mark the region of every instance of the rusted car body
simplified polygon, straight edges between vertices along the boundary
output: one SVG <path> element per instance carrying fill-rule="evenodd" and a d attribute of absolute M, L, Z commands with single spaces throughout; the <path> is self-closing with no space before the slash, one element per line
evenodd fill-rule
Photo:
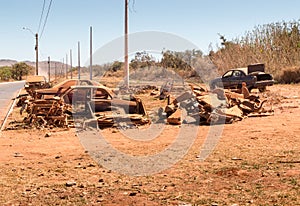
<path fill-rule="evenodd" d="M 61 99 L 66 103 L 72 105 L 72 113 L 77 117 L 91 117 L 97 119 L 98 125 L 101 127 L 111 126 L 118 123 L 122 122 L 126 122 L 127 124 L 140 125 L 146 124 L 150 122 L 149 118 L 144 105 L 141 99 L 131 96 L 129 96 L 125 99 L 120 97 L 116 97 L 114 93 L 108 88 L 104 86 L 72 86 L 66 91 L 60 95 Z"/>
<path fill-rule="evenodd" d="M 86 85 L 101 86 L 101 84 L 95 81 L 90 80 L 86 80 L 70 79 L 71 80 L 66 80 L 59 83 L 50 88 L 46 89 L 41 89 L 35 90 L 35 96 L 38 100 L 39 99 L 43 96 L 46 97 L 47 95 L 49 99 L 50 98 L 61 93 L 63 93 L 69 88 L 72 86 L 79 85 Z"/>
<path fill-rule="evenodd" d="M 97 122 L 98 127 L 102 128 L 115 125 L 122 123 L 126 123 L 128 125 L 142 125 L 150 123 L 150 120 L 141 99 L 130 96 L 126 99 L 117 96 L 108 88 L 104 86 L 82 85 L 75 85 L 77 86 L 72 86 L 65 90 L 51 97 L 41 91 L 40 94 L 42 94 L 41 99 L 37 99 L 29 103 L 27 110 L 28 115 L 27 122 L 39 122 L 44 125 L 48 125 L 48 122 L 57 126 L 69 126 L 76 123 L 83 124 L 90 121 Z"/>

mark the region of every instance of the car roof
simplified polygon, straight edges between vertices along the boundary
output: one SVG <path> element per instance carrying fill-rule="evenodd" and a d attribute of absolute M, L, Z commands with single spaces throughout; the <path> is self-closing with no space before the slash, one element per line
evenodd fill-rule
<path fill-rule="evenodd" d="M 77 85 L 69 87 L 72 89 L 101 89 L 106 90 L 109 94 L 110 96 L 114 96 L 114 92 L 109 88 L 105 86 L 99 85 L 101 86 L 87 85 Z"/>
<path fill-rule="evenodd" d="M 234 71 L 238 70 L 239 71 L 243 71 L 246 75 L 248 72 L 247 73 L 248 69 L 247 67 L 242 67 L 240 68 L 236 68 L 228 70 L 229 71 Z"/>
<path fill-rule="evenodd" d="M 70 80 L 65 80 L 53 86 L 53 88 L 58 88 L 62 87 L 67 88 L 74 85 L 79 85 L 84 82 L 89 84 L 92 85 L 101 85 L 101 84 L 95 81 L 90 80 L 86 80 L 72 79 L 68 79 Z"/>

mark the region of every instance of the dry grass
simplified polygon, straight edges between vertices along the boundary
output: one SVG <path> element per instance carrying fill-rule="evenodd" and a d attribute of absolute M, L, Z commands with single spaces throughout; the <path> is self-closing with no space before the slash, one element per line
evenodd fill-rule
<path fill-rule="evenodd" d="M 211 58 L 214 64 L 223 72 L 226 70 L 233 68 L 244 67 L 250 64 L 261 62 L 266 64 L 267 72 L 271 73 L 275 76 L 280 76 L 281 70 L 287 67 L 300 67 L 300 32 L 299 20 L 297 21 L 272 23 L 255 27 L 252 31 L 246 32 L 244 36 L 224 43 L 224 47 L 220 47 L 217 52 L 211 52 Z"/>
<path fill-rule="evenodd" d="M 280 76 L 275 77 L 276 80 L 280 83 L 287 84 L 296 83 L 300 83 L 300 67 L 291 67 L 283 69 L 279 75 Z"/>

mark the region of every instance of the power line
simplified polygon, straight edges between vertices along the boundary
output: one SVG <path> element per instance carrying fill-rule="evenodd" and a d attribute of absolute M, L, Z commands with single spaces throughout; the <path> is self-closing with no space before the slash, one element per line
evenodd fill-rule
<path fill-rule="evenodd" d="M 45 0 L 43 2 L 42 12 L 41 13 L 38 29 L 37 32 L 39 33 L 40 28 L 41 26 L 42 18 L 44 13 L 45 5 Z"/>
<path fill-rule="evenodd" d="M 44 23 L 43 27 L 40 37 L 40 40 L 42 36 L 47 22 L 48 17 L 52 3 L 52 0 L 51 0 L 49 4 L 47 13 Z"/>

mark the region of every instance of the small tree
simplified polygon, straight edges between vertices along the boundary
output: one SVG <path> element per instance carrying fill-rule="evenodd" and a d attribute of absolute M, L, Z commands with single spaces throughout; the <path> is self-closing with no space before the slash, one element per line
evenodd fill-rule
<path fill-rule="evenodd" d="M 30 70 L 34 69 L 33 68 L 25 63 L 23 62 L 19 62 L 21 63 L 17 63 L 12 66 L 12 78 L 15 80 L 22 80 L 22 77 L 29 74 Z"/>
<path fill-rule="evenodd" d="M 7 81 L 11 78 L 12 74 L 12 68 L 7 66 L 3 66 L 5 67 L 0 67 L 0 79 L 4 81 Z"/>
<path fill-rule="evenodd" d="M 131 60 L 130 67 L 135 70 L 135 69 L 148 67 L 149 68 L 155 65 L 155 58 L 151 55 L 145 51 L 141 51 L 143 52 L 136 52 L 134 59 Z"/>
<path fill-rule="evenodd" d="M 115 62 L 111 65 L 110 70 L 114 72 L 115 72 L 122 69 L 123 65 L 123 62 L 117 61 L 113 61 Z"/>

